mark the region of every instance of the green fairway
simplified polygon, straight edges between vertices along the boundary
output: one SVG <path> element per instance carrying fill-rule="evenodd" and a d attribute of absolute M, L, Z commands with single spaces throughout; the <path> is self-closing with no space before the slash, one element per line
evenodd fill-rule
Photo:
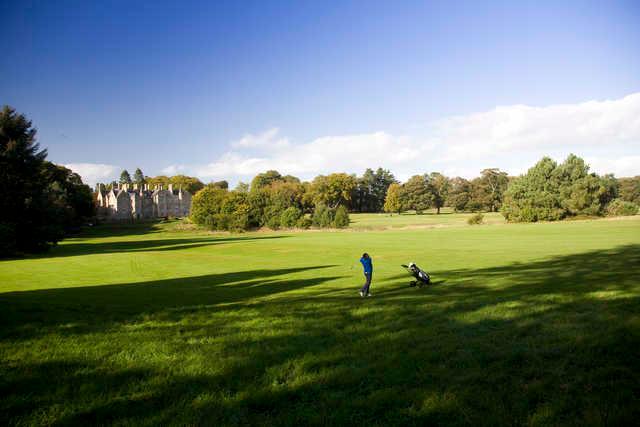
<path fill-rule="evenodd" d="M 45 256 L 0 261 L 0 425 L 103 424 L 130 425 L 426 425 L 632 425 L 640 415 L 640 218 L 531 224 L 503 224 L 499 216 L 487 215 L 489 225 L 466 226 L 467 214 L 434 215 L 352 215 L 352 228 L 364 230 L 215 234 L 182 229 L 182 223 L 146 224 L 119 228 L 97 227 L 82 237 L 68 239 Z M 399 265 L 413 261 L 432 274 L 435 285 L 421 289 L 407 287 L 410 278 Z M 371 299 L 357 295 L 364 278 L 358 260 L 365 250 L 373 257 L 374 270 Z"/>
<path fill-rule="evenodd" d="M 440 214 L 436 214 L 434 210 L 430 210 L 422 214 L 418 215 L 414 213 L 392 214 L 380 214 L 376 213 L 372 214 L 350 214 L 351 220 L 350 228 L 356 230 L 400 229 L 403 228 L 436 228 L 454 226 L 466 226 L 470 214 L 466 213 L 456 213 L 449 209 L 443 209 Z M 484 213 L 483 223 L 488 224 L 504 224 L 506 219 L 499 213 Z"/>

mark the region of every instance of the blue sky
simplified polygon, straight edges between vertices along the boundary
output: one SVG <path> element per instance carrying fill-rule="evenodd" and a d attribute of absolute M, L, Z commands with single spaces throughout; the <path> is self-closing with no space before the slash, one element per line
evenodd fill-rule
<path fill-rule="evenodd" d="M 569 2 L 374 2 L 267 1 L 245 2 L 21 2 L 4 2 L 0 7 L 0 103 L 12 106 L 32 119 L 51 161 L 72 166 L 91 184 L 115 177 L 121 169 L 141 167 L 146 174 L 183 173 L 200 176 L 204 181 L 226 178 L 235 183 L 269 167 L 306 178 L 334 171 L 361 173 L 365 167 L 386 167 L 403 179 L 415 173 L 442 171 L 450 175 L 475 176 L 484 167 L 500 167 L 514 174 L 523 172 L 545 153 L 560 159 L 571 151 L 588 159 L 596 171 L 623 175 L 640 174 L 640 1 Z"/>

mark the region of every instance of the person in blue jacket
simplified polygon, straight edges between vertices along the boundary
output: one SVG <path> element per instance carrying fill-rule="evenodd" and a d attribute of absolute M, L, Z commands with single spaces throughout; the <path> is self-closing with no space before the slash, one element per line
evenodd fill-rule
<path fill-rule="evenodd" d="M 360 259 L 360 263 L 362 263 L 364 270 L 365 279 L 365 283 L 360 291 L 360 297 L 368 297 L 372 296 L 369 291 L 371 283 L 373 269 L 371 257 L 365 252 Z"/>

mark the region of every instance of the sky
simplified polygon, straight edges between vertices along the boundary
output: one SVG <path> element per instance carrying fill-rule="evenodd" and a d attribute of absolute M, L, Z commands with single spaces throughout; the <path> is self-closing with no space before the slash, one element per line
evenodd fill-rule
<path fill-rule="evenodd" d="M 545 154 L 561 162 L 571 152 L 583 157 L 596 172 L 625 176 L 640 175 L 640 1 L 431 2 L 427 1 L 290 1 L 249 2 L 9 1 L 0 3 L 0 104 L 8 104 L 31 119 L 50 160 L 74 169 L 90 185 L 117 179 L 121 170 L 141 168 L 147 176 L 184 173 L 204 180 L 250 181 L 255 174 L 271 169 L 306 179 L 333 172 L 363 173 L 366 168 L 384 167 L 404 181 L 412 175 L 438 171 L 451 176 L 475 177 L 485 168 L 498 167 L 514 176 L 523 173 Z"/>

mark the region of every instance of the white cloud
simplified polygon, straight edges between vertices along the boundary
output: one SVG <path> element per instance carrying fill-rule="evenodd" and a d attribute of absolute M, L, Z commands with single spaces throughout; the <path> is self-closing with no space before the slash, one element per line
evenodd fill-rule
<path fill-rule="evenodd" d="M 117 166 L 105 164 L 87 163 L 72 163 L 63 165 L 67 168 L 70 169 L 81 176 L 83 183 L 92 186 L 99 182 L 110 182 L 115 179 L 118 168 Z"/>
<path fill-rule="evenodd" d="M 262 133 L 257 135 L 250 134 L 246 134 L 239 140 L 232 143 L 231 146 L 237 149 L 252 148 L 281 149 L 289 147 L 289 142 L 287 138 L 278 138 L 279 129 L 277 127 L 269 129 Z"/>
<path fill-rule="evenodd" d="M 499 107 L 489 111 L 456 117 L 446 118 L 436 123 L 434 137 L 438 144 L 446 146 L 445 160 L 457 161 L 491 155 L 525 150 L 541 152 L 561 147 L 579 152 L 591 148 L 599 148 L 611 145 L 633 147 L 637 150 L 640 143 L 640 93 L 636 93 L 617 100 L 603 101 L 592 101 L 575 104 L 554 105 L 545 107 L 534 107 L 523 105 Z"/>
<path fill-rule="evenodd" d="M 186 166 L 182 165 L 170 165 L 161 170 L 162 173 L 169 176 L 179 174 L 186 170 Z"/>
<path fill-rule="evenodd" d="M 265 132 L 257 137 L 250 135 L 243 137 L 244 144 L 232 143 L 233 150 L 226 153 L 214 162 L 195 168 L 196 175 L 206 178 L 250 177 L 256 174 L 270 169 L 274 169 L 286 174 L 293 174 L 306 178 L 310 178 L 320 173 L 343 172 L 362 172 L 368 167 L 384 166 L 389 167 L 417 163 L 417 155 L 429 148 L 425 146 L 421 147 L 413 143 L 406 137 L 398 137 L 382 132 L 363 134 L 321 137 L 305 144 L 293 145 L 283 138 L 278 138 L 277 129 Z M 242 150 L 259 145 L 261 151 L 257 153 L 253 150 Z"/>
<path fill-rule="evenodd" d="M 640 155 L 636 156 L 633 155 L 629 156 L 625 156 L 617 158 L 596 158 L 588 157 L 584 159 L 591 168 L 590 170 L 599 174 L 613 173 L 618 177 L 627 177 L 640 175 Z"/>
<path fill-rule="evenodd" d="M 334 172 L 361 173 L 367 168 L 383 167 L 392 171 L 399 179 L 404 180 L 413 174 L 440 171 L 450 176 L 475 177 L 486 167 L 498 167 L 514 175 L 523 173 L 544 155 L 549 155 L 560 161 L 571 152 L 583 157 L 600 173 L 614 172 L 617 176 L 639 175 L 640 168 L 640 92 L 616 100 L 596 101 L 538 107 L 523 105 L 500 106 L 488 111 L 444 118 L 429 125 L 427 135 L 395 135 L 382 131 L 368 133 L 319 137 L 309 142 L 293 143 L 281 135 L 278 128 L 272 128 L 258 134 L 248 134 L 230 144 L 228 150 L 218 158 L 207 164 L 167 167 L 167 173 L 179 170 L 198 176 L 203 179 L 249 179 L 256 174 L 271 169 L 309 179 L 317 175 Z"/>

